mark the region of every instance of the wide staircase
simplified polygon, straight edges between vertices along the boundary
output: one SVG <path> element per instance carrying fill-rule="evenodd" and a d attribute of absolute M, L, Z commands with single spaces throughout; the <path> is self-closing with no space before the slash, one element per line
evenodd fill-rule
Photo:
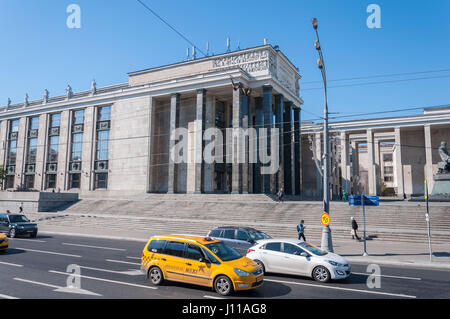
<path fill-rule="evenodd" d="M 84 198 L 76 204 L 58 213 L 68 216 L 67 222 L 74 216 L 95 219 L 101 226 L 119 230 L 125 226 L 136 231 L 146 231 L 150 233 L 205 234 L 211 229 L 218 226 L 251 226 L 276 237 L 296 237 L 296 226 L 301 219 L 305 220 L 307 241 L 320 241 L 322 229 L 320 222 L 323 206 L 322 202 L 287 201 L 279 204 L 266 195 L 181 195 L 151 194 L 111 199 Z M 367 236 L 374 241 L 399 241 L 415 243 L 427 241 L 427 224 L 425 219 L 426 207 L 423 203 L 395 202 L 382 202 L 380 207 L 366 207 Z M 331 202 L 331 224 L 333 239 L 349 238 L 351 229 L 351 216 L 355 217 L 360 226 L 359 233 L 362 237 L 363 225 L 363 216 L 361 207 L 353 207 L 341 202 Z M 433 243 L 450 243 L 450 205 L 434 203 L 430 206 L 431 220 L 431 230 Z"/>

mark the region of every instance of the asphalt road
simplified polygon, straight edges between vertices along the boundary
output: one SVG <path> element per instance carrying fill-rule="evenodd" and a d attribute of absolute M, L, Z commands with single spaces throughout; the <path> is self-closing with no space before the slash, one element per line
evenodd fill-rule
<path fill-rule="evenodd" d="M 39 299 L 82 299 L 86 298 L 129 299 L 215 299 L 220 297 L 208 288 L 176 283 L 167 283 L 160 287 L 155 287 L 148 283 L 145 276 L 139 272 L 141 254 L 145 243 L 126 241 L 67 236 L 38 236 L 38 239 L 12 239 L 8 253 L 0 254 L 0 298 Z M 353 275 L 345 281 L 320 284 L 308 278 L 270 274 L 265 275 L 265 283 L 260 289 L 248 292 L 240 292 L 230 298 L 237 299 L 281 298 L 288 299 L 344 298 L 348 299 L 385 298 L 401 298 L 405 299 L 426 298 L 450 298 L 450 271 L 430 270 L 407 268 L 381 267 L 380 288 L 371 289 L 367 286 L 368 274 L 366 265 L 352 264 Z M 69 277 L 68 265 L 77 265 L 81 267 L 81 291 L 66 288 Z"/>

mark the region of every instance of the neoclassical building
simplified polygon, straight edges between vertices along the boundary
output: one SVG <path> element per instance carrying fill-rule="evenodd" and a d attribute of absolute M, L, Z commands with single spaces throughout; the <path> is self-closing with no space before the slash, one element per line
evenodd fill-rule
<path fill-rule="evenodd" d="M 83 194 L 105 194 L 180 193 L 272 193 L 281 187 L 291 194 L 301 194 L 301 176 L 300 109 L 303 103 L 300 97 L 299 71 L 277 47 L 264 45 L 252 48 L 129 73 L 128 83 L 98 89 L 94 81 L 89 91 L 73 92 L 69 85 L 64 96 L 51 97 L 46 89 L 41 100 L 29 101 L 27 95 L 23 103 L 13 104 L 9 100 L 6 106 L 0 107 L 0 164 L 6 171 L 7 175 L 2 188 L 6 190 L 22 190 L 76 192 Z M 225 129 L 272 128 L 278 128 L 280 169 L 273 175 L 261 174 L 262 163 L 243 162 L 206 163 L 201 159 L 205 144 L 203 133 L 210 128 Z M 188 129 L 188 142 L 191 161 L 184 163 L 175 163 L 169 153 L 180 139 L 172 133 L 178 128 Z M 250 152 L 248 136 L 242 140 L 223 141 L 223 149 L 244 149 L 245 154 Z M 270 133 L 267 146 L 270 154 Z"/>
<path fill-rule="evenodd" d="M 363 190 L 366 194 L 375 195 L 382 195 L 383 185 L 389 195 L 394 194 L 401 198 L 419 196 L 423 196 L 425 192 L 425 179 L 428 183 L 430 194 L 434 186 L 434 177 L 438 170 L 438 164 L 441 160 L 439 153 L 439 147 L 442 141 L 450 142 L 450 107 L 444 107 L 424 108 L 423 114 L 407 116 L 383 118 L 377 118 L 330 123 L 330 142 L 332 151 L 331 162 L 332 171 L 331 182 L 332 191 L 334 196 L 340 196 L 345 190 L 347 194 L 360 194 Z M 302 176 L 303 194 L 306 198 L 321 198 L 323 186 L 317 163 L 320 159 L 320 154 L 323 143 L 322 125 L 318 123 L 302 123 L 302 160 L 303 172 Z"/>

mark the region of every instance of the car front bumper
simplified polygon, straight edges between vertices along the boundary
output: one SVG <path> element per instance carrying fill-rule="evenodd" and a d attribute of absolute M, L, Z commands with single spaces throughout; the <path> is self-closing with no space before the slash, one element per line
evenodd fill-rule
<path fill-rule="evenodd" d="M 264 275 L 257 277 L 252 276 L 246 277 L 240 277 L 239 280 L 234 280 L 233 282 L 234 290 L 237 291 L 242 291 L 256 289 L 262 286 L 264 282 Z"/>
<path fill-rule="evenodd" d="M 38 230 L 37 228 L 26 228 L 22 229 L 16 228 L 16 236 L 21 236 L 28 235 L 37 234 Z"/>
<path fill-rule="evenodd" d="M 332 271 L 330 272 L 331 274 L 332 279 L 337 279 L 337 280 L 341 279 L 345 279 L 349 277 L 351 274 L 351 267 L 334 267 Z"/>

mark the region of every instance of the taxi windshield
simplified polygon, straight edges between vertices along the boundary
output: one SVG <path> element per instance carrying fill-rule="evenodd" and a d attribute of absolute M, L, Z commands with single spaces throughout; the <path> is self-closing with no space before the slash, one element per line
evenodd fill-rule
<path fill-rule="evenodd" d="M 11 223 L 28 223 L 29 221 L 25 216 L 21 215 L 13 215 L 9 216 L 9 219 Z"/>
<path fill-rule="evenodd" d="M 314 255 L 323 256 L 327 255 L 327 252 L 323 251 L 315 246 L 310 244 L 308 244 L 304 242 L 301 242 L 297 244 L 299 245 L 299 246 L 314 254 Z"/>
<path fill-rule="evenodd" d="M 205 246 L 219 258 L 223 261 L 229 261 L 239 259 L 243 257 L 237 252 L 237 251 L 230 247 L 220 242 L 216 243 L 213 243 L 205 245 Z"/>

